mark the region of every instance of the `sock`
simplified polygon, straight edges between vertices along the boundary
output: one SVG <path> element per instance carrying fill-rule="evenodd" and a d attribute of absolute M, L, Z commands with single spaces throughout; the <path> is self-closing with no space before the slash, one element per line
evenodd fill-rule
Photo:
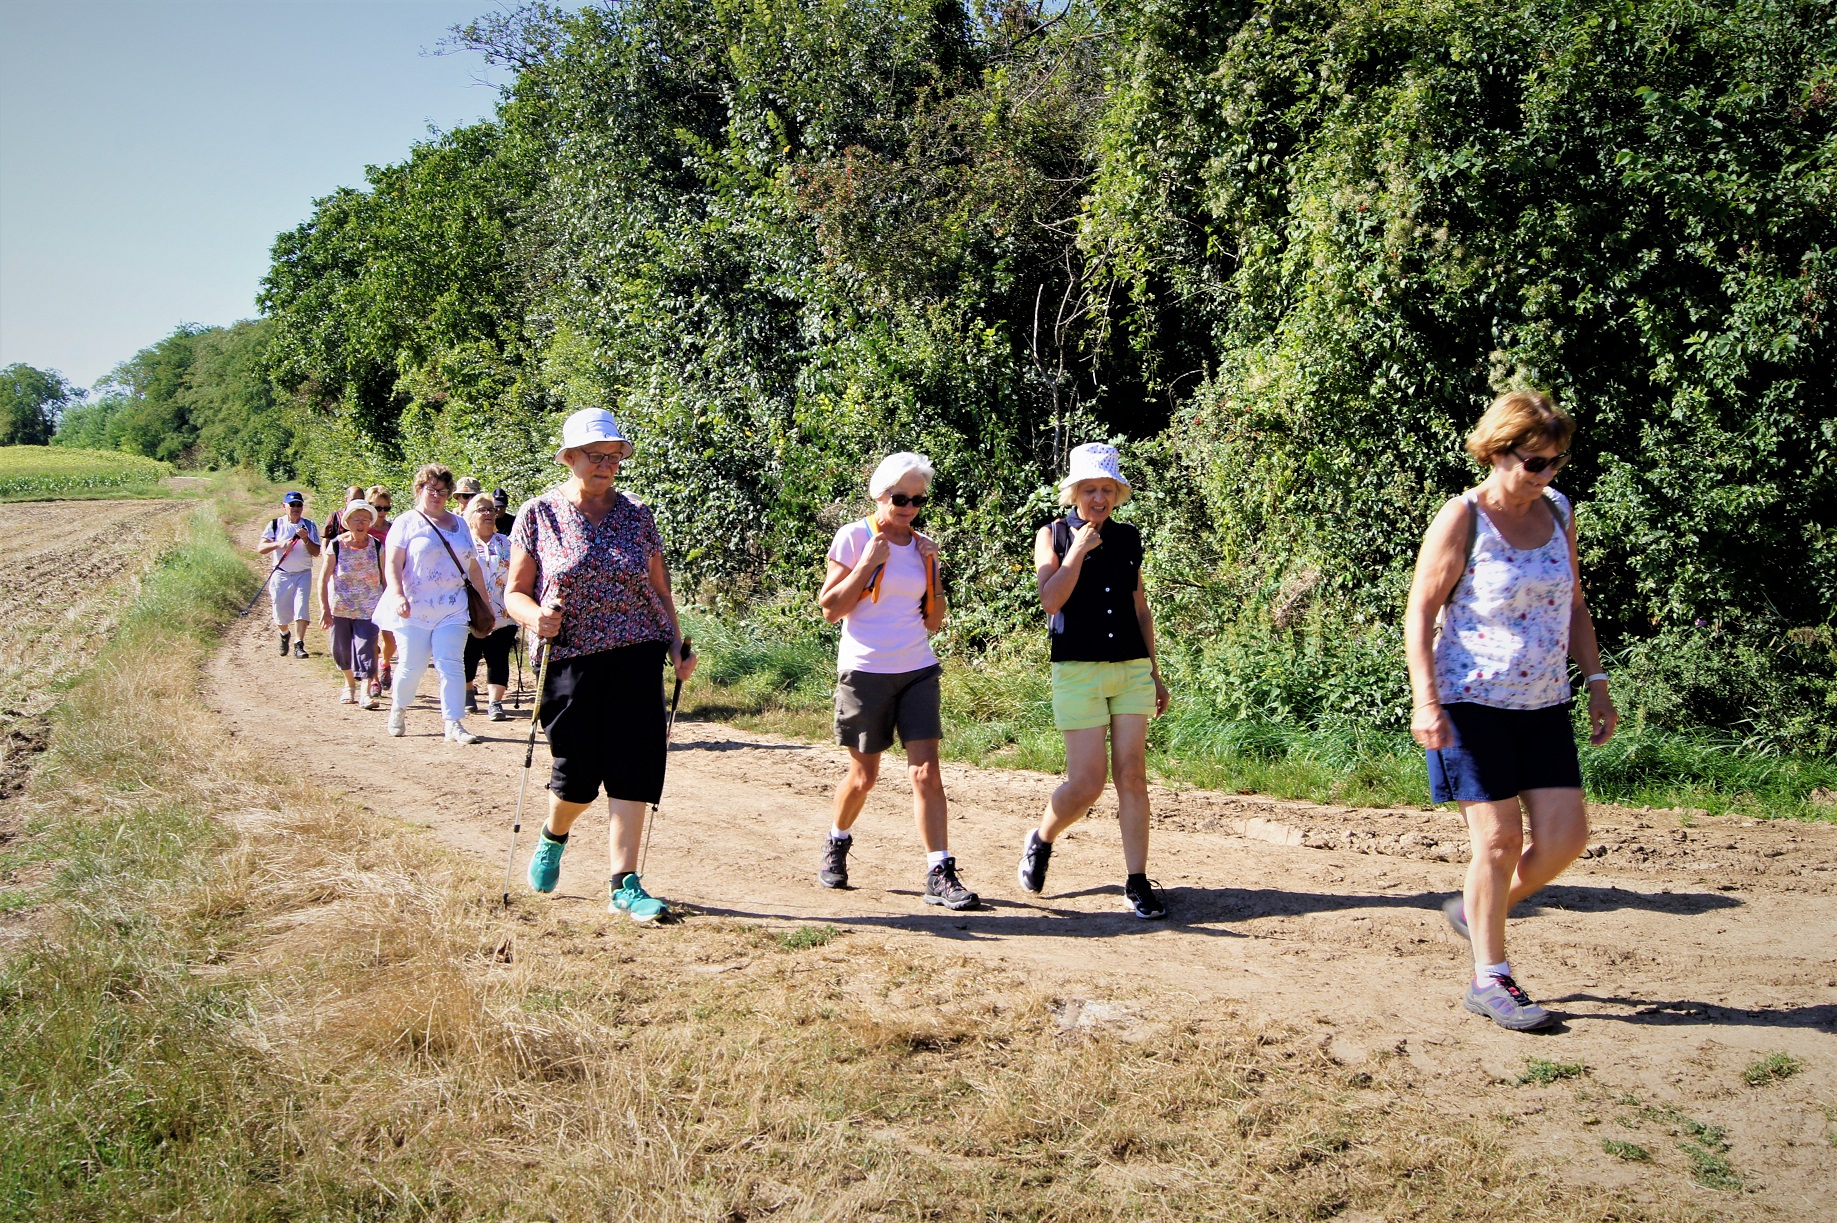
<path fill-rule="evenodd" d="M 1036 841 L 1040 844 L 1045 845 L 1050 845 L 1053 843 L 1045 838 L 1036 827 L 1030 834 L 1030 841 Z"/>
<path fill-rule="evenodd" d="M 1476 984 L 1483 988 L 1488 984 L 1491 979 L 1512 976 L 1509 963 L 1503 961 L 1496 964 L 1486 965 L 1476 965 L 1475 978 Z"/>
<path fill-rule="evenodd" d="M 546 840 L 559 844 L 565 845 L 568 839 L 568 834 L 555 834 L 545 826 L 541 830 L 541 837 Z"/>
<path fill-rule="evenodd" d="M 1148 878 L 1145 873 L 1126 874 L 1126 879 L 1125 886 L 1128 887 L 1139 884 L 1144 887 L 1148 886 Z"/>
<path fill-rule="evenodd" d="M 927 865 L 928 871 L 937 867 L 951 856 L 948 851 L 930 851 L 927 855 Z"/>
<path fill-rule="evenodd" d="M 852 839 L 852 831 L 833 826 L 829 835 L 831 840 L 848 840 Z"/>

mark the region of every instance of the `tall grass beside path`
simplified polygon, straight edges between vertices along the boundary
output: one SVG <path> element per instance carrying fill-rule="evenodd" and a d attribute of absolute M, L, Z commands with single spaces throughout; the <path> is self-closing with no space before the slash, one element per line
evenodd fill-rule
<path fill-rule="evenodd" d="M 1418 1219 L 1642 1216 L 1611 1193 L 1556 1185 L 1509 1161 L 1483 1124 L 1439 1116 L 1413 1091 L 1407 1062 L 1380 1057 L 1351 1072 L 1325 1054 L 1315 1031 L 1158 1007 L 1152 1041 L 1065 1034 L 1046 995 L 1011 975 L 870 932 L 788 940 L 749 924 L 702 917 L 663 932 L 532 904 L 498 908 L 494 867 L 441 852 L 422 832 L 366 812 L 238 747 L 195 695 L 204 655 L 257 578 L 217 522 L 206 519 L 153 569 L 120 633 L 54 713 L 52 745 L 25 798 L 33 818 L 25 843 L 56 871 L 32 896 L 31 935 L 11 941 L 0 980 L 0 1217 L 23 1220 L 616 1218 L 1303 1219 L 1350 1211 Z"/>

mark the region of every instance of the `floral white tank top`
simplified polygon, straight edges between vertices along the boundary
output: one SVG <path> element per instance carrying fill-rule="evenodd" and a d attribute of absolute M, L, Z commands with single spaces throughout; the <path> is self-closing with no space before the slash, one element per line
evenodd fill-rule
<path fill-rule="evenodd" d="M 1497 708 L 1531 710 L 1567 703 L 1571 696 L 1567 662 L 1574 579 L 1566 531 L 1557 524 L 1548 543 L 1536 549 L 1515 549 L 1502 537 L 1470 491 L 1464 498 L 1477 523 L 1469 563 L 1445 605 L 1434 651 L 1438 697 L 1443 703 L 1468 702 Z M 1561 523 L 1572 521 L 1569 502 L 1551 489 L 1546 494 L 1556 506 Z"/>

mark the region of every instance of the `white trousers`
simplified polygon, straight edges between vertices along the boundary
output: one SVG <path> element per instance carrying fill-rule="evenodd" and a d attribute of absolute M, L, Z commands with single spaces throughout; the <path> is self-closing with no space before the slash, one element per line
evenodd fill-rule
<path fill-rule="evenodd" d="M 448 620 L 433 628 L 411 625 L 394 629 L 398 647 L 391 698 L 391 710 L 402 711 L 412 705 L 431 656 L 439 678 L 440 703 L 444 720 L 455 721 L 462 719 L 465 712 L 465 686 L 463 670 L 463 650 L 470 630 L 465 619 Z"/>

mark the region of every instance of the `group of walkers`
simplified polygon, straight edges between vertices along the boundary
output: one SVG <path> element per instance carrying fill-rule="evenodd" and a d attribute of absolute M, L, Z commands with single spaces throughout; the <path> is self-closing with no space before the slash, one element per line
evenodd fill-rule
<path fill-rule="evenodd" d="M 304 513 L 304 494 L 291 490 L 282 497 L 285 513 L 266 526 L 257 552 L 274 560 L 269 585 L 282 656 L 307 657 L 310 591 L 319 591 L 320 627 L 328 633 L 331 653 L 344 681 L 339 701 L 375 711 L 386 693 L 389 698 L 388 734 L 406 734 L 406 713 L 431 662 L 439 677 L 445 738 L 464 745 L 478 741 L 462 722 L 466 712 L 477 712 L 477 664 L 486 665 L 487 713 L 492 722 L 510 719 L 503 705 L 518 627 L 502 610 L 511 551 L 500 529 L 510 523 L 505 489 L 486 497 L 475 477 L 455 481 L 449 469 L 429 464 L 415 475 L 413 510 L 391 523 L 392 497 L 383 486 L 346 488 L 344 503 L 329 517 L 323 534 Z M 492 611 L 492 630 L 480 638 L 469 633 L 467 584 Z M 461 514 L 446 508 L 456 498 Z"/>
<path fill-rule="evenodd" d="M 556 459 L 570 474 L 514 517 L 461 481 L 462 513 L 447 510 L 456 487 L 448 469 L 430 464 L 415 476 L 415 511 L 387 525 L 387 494 L 378 488 L 345 504 L 320 584 L 336 657 L 353 700 L 369 671 L 372 642 L 395 634 L 401 665 L 391 692 L 390 732 L 397 735 L 429 658 L 439 673 L 447 739 L 473 743 L 461 720 L 466 674 L 484 659 L 493 719 L 500 717 L 507 657 L 520 628 L 544 650 L 536 714 L 552 753 L 548 811 L 527 875 L 535 892 L 553 892 L 573 827 L 603 790 L 611 818 L 610 909 L 646 923 L 668 916 L 668 904 L 646 892 L 639 874 L 645 814 L 661 800 L 668 746 L 663 670 L 685 682 L 697 665 L 681 634 L 661 538 L 650 510 L 615 484 L 633 449 L 608 411 L 586 408 L 567 418 Z M 1588 835 L 1578 755 L 1569 720 L 1571 655 L 1585 673 L 1591 744 L 1605 744 L 1618 722 L 1580 582 L 1573 512 L 1550 482 L 1567 461 L 1575 422 L 1542 393 L 1515 392 L 1495 399 L 1466 441 L 1486 479 L 1442 508 L 1422 543 L 1405 621 L 1414 736 L 1424 748 L 1434 802 L 1459 804 L 1474 847 L 1463 892 L 1443 906 L 1450 927 L 1471 942 L 1475 967 L 1463 1003 L 1514 1031 L 1542 1027 L 1553 1018 L 1519 987 L 1504 951 L 1508 909 L 1550 882 L 1578 856 Z M 1147 727 L 1171 699 L 1159 670 L 1140 531 L 1112 516 L 1134 494 L 1113 445 L 1077 446 L 1058 490 L 1064 513 L 1034 537 L 1036 591 L 1049 625 L 1053 717 L 1066 742 L 1066 774 L 1022 844 L 1015 875 L 1023 892 L 1043 893 L 1055 844 L 1115 782 L 1127 912 L 1147 921 L 1167 916 L 1167 900 L 1148 875 Z M 950 612 L 937 543 L 915 527 L 936 473 L 922 454 L 889 454 L 867 482 L 873 512 L 835 532 L 817 602 L 827 621 L 840 626 L 834 733 L 848 755 L 816 877 L 824 888 L 847 888 L 855 827 L 895 738 L 904 748 L 925 867 L 923 902 L 957 911 L 978 906 L 952 855 L 942 773 L 941 663 L 929 643 Z M 293 492 L 261 544 L 277 560 L 272 589 L 283 648 L 306 631 L 304 583 L 322 544 Z M 489 604 L 490 628 L 468 615 L 467 583 Z"/>

